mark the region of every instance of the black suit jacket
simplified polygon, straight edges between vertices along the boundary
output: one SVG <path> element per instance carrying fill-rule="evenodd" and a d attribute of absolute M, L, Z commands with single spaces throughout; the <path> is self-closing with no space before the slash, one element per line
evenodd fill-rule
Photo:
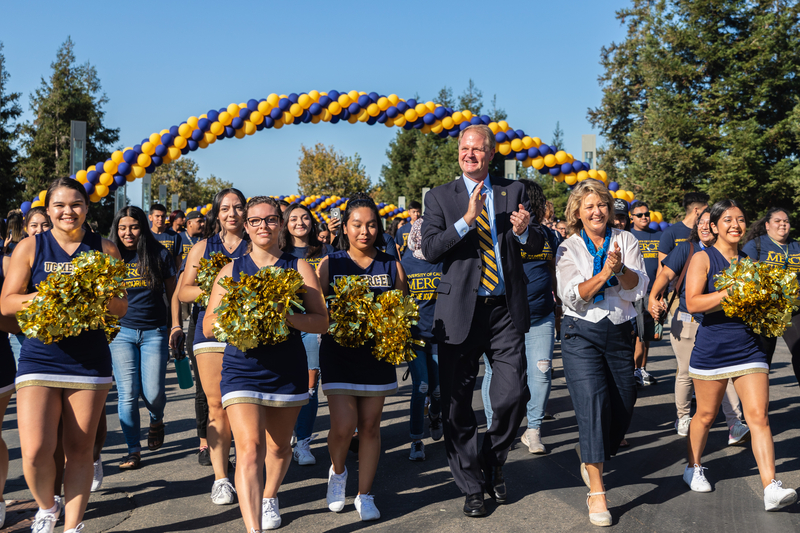
<path fill-rule="evenodd" d="M 443 262 L 443 275 L 438 286 L 433 333 L 439 341 L 459 345 L 465 341 L 470 329 L 476 305 L 482 265 L 475 224 L 462 239 L 453 225 L 467 213 L 469 198 L 463 176 L 456 180 L 435 188 L 427 193 L 422 231 L 422 250 L 427 262 Z M 530 321 L 526 283 L 520 252 L 521 248 L 533 255 L 540 253 L 544 244 L 544 238 L 538 223 L 532 219 L 529 225 L 529 233 L 525 246 L 521 245 L 514 236 L 510 215 L 521 204 L 530 212 L 530 205 L 523 183 L 491 176 L 494 204 L 496 232 L 501 252 L 500 263 L 502 267 L 508 309 L 515 328 L 523 333 L 528 332 Z"/>

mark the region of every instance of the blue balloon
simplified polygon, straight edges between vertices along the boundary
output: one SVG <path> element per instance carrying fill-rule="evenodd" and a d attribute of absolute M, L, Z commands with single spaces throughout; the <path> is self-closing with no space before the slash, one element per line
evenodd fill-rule
<path fill-rule="evenodd" d="M 434 114 L 432 113 L 426 113 L 422 118 L 423 122 L 427 125 L 431 125 L 435 123 L 436 122 L 436 118 Z"/>
<path fill-rule="evenodd" d="M 240 109 L 238 117 L 244 120 L 244 119 L 248 119 L 252 110 L 248 109 L 250 108 L 246 108 L 244 109 Z"/>
<path fill-rule="evenodd" d="M 663 222 L 659 223 L 659 227 L 661 230 L 662 231 L 666 231 L 666 229 L 670 227 L 671 224 L 665 221 L 661 221 Z"/>
<path fill-rule="evenodd" d="M 413 99 L 408 99 L 406 102 L 410 109 L 416 107 L 417 103 L 417 101 L 416 100 L 412 98 Z"/>
<path fill-rule="evenodd" d="M 415 129 L 422 129 L 424 126 L 424 122 L 421 120 L 418 119 L 412 123 L 412 127 Z"/>
<path fill-rule="evenodd" d="M 471 125 L 481 125 L 482 123 L 481 119 L 479 117 L 473 116 L 469 121 Z"/>
<path fill-rule="evenodd" d="M 299 98 L 299 96 L 295 93 L 290 93 L 288 96 L 289 101 L 292 103 L 297 103 Z"/>
<path fill-rule="evenodd" d="M 232 120 L 231 124 L 231 128 L 232 126 L 236 131 L 244 126 L 244 120 L 240 117 L 236 117 Z"/>
<path fill-rule="evenodd" d="M 181 153 L 182 155 L 186 155 L 191 151 L 188 146 L 188 142 L 187 144 L 182 150 L 181 148 Z"/>
<path fill-rule="evenodd" d="M 377 122 L 383 124 L 385 123 L 388 117 L 387 113 L 385 111 L 381 111 L 377 117 Z"/>
<path fill-rule="evenodd" d="M 517 135 L 515 131 L 510 129 L 505 132 L 506 136 L 509 141 L 513 140 L 517 138 Z"/>
<path fill-rule="evenodd" d="M 533 158 L 539 157 L 540 155 L 539 151 L 536 147 L 532 147 L 528 149 L 528 157 Z"/>
<path fill-rule="evenodd" d="M 324 95 L 319 98 L 319 105 L 326 108 L 330 104 L 332 100 L 331 99 L 328 95 Z"/>
<path fill-rule="evenodd" d="M 193 139 L 189 139 L 188 141 L 187 139 L 187 147 L 190 151 L 194 151 L 198 149 L 199 147 L 199 143 Z"/>
<path fill-rule="evenodd" d="M 118 173 L 124 176 L 125 176 L 131 172 L 131 165 L 124 161 L 121 163 L 119 163 L 118 168 Z"/>
<path fill-rule="evenodd" d="M 137 156 L 143 153 L 142 148 L 140 144 L 137 144 L 133 146 L 133 150 L 136 154 Z"/>
<path fill-rule="evenodd" d="M 608 190 L 616 192 L 618 189 L 619 191 L 619 184 L 615 181 L 611 181 L 608 186 Z"/>
<path fill-rule="evenodd" d="M 368 95 L 360 95 L 358 99 L 357 98 L 357 102 L 363 109 L 363 107 L 367 107 L 371 103 L 370 98 Z"/>
<path fill-rule="evenodd" d="M 525 137 L 525 133 L 523 130 L 519 129 L 520 130 L 515 130 L 515 132 L 517 136 L 517 138 L 521 139 Z"/>
<path fill-rule="evenodd" d="M 558 167 L 554 167 L 554 168 L 549 169 L 549 173 L 553 176 L 557 176 L 561 171 L 562 170 Z"/>
<path fill-rule="evenodd" d="M 206 118 L 202 118 L 198 120 L 198 129 L 202 131 L 203 132 L 209 131 L 212 121 Z"/>
<path fill-rule="evenodd" d="M 527 152 L 523 150 L 522 152 L 517 152 L 515 158 L 519 161 L 525 161 L 523 160 L 527 159 Z"/>
<path fill-rule="evenodd" d="M 278 108 L 282 111 L 288 111 L 291 106 L 292 102 L 287 98 L 281 98 L 279 101 Z"/>
<path fill-rule="evenodd" d="M 142 145 L 148 142 L 149 142 L 149 138 L 146 138 L 142 140 L 140 144 Z"/>
<path fill-rule="evenodd" d="M 88 172 L 87 173 L 87 181 L 92 183 L 95 184 L 99 182 L 99 180 L 101 173 L 96 171 L 90 171 Z"/>
<path fill-rule="evenodd" d="M 117 182 L 113 182 L 108 186 L 109 192 L 113 193 L 119 186 L 115 183 Z"/>
<path fill-rule="evenodd" d="M 433 113 L 435 117 L 436 118 L 440 120 L 441 120 L 447 116 L 447 112 L 445 108 L 443 107 L 437 107 L 434 111 Z"/>
<path fill-rule="evenodd" d="M 95 166 L 98 172 L 103 173 L 104 171 L 104 162 L 99 162 L 95 164 Z"/>
<path fill-rule="evenodd" d="M 224 132 L 225 137 L 229 138 L 233 138 L 235 135 L 235 130 L 233 127 L 229 126 L 225 126 L 225 134 Z"/>
<path fill-rule="evenodd" d="M 338 100 L 340 94 L 338 91 L 334 90 L 328 92 L 328 95 L 331 100 L 334 101 Z"/>
<path fill-rule="evenodd" d="M 170 134 L 174 137 L 179 135 L 179 127 L 174 125 L 169 128 L 169 130 Z"/>
<path fill-rule="evenodd" d="M 660 227 L 658 223 L 654 222 L 650 222 L 648 226 L 651 230 L 656 231 L 660 231 Z"/>
<path fill-rule="evenodd" d="M 218 141 L 222 141 L 222 140 L 226 139 L 226 135 L 224 131 L 223 132 L 223 133 L 219 135 L 216 136 L 216 137 Z"/>
<path fill-rule="evenodd" d="M 25 216 L 32 207 L 32 203 L 28 201 L 26 201 L 22 203 L 20 208 L 23 213 Z"/>
<path fill-rule="evenodd" d="M 251 112 L 254 111 L 258 110 L 259 101 L 254 99 L 250 99 L 247 103 L 247 107 Z"/>
<path fill-rule="evenodd" d="M 405 113 L 409 108 L 409 104 L 405 102 L 399 101 L 396 107 L 398 111 L 402 113 Z"/>
<path fill-rule="evenodd" d="M 412 129 L 413 129 L 414 125 L 412 122 L 408 122 L 408 121 L 402 126 L 404 130 L 408 131 Z"/>
<path fill-rule="evenodd" d="M 266 116 L 263 123 L 264 127 L 269 129 L 273 127 L 275 122 L 274 119 L 270 116 Z"/>
<path fill-rule="evenodd" d="M 152 157 L 151 155 L 151 166 L 157 167 L 161 165 L 163 161 L 161 157 L 157 155 L 153 155 Z"/>
<path fill-rule="evenodd" d="M 348 111 L 352 114 L 355 115 L 359 114 L 362 108 L 359 104 L 354 102 L 348 107 Z"/>
<path fill-rule="evenodd" d="M 458 127 L 459 130 L 463 130 L 470 126 L 471 124 L 467 121 L 463 121 Z"/>
<path fill-rule="evenodd" d="M 456 138 L 459 134 L 459 130 L 455 128 L 447 132 L 450 137 Z"/>
<path fill-rule="evenodd" d="M 501 131 L 499 131 L 499 132 L 495 134 L 496 142 L 499 143 L 505 142 L 507 139 L 507 137 L 505 133 Z"/>
<path fill-rule="evenodd" d="M 448 137 L 449 135 L 449 130 L 442 130 L 441 132 L 437 134 L 438 137 L 443 139 Z"/>
<path fill-rule="evenodd" d="M 481 122 L 485 125 L 487 125 L 491 123 L 491 118 L 487 115 L 482 115 L 480 118 Z"/>
<path fill-rule="evenodd" d="M 310 123 L 312 119 L 312 115 L 311 114 L 308 110 L 304 110 L 304 111 L 300 118 L 303 123 Z"/>
<path fill-rule="evenodd" d="M 562 174 L 569 174 L 573 172 L 573 165 L 569 163 L 565 163 L 561 165 L 560 169 Z"/>
<path fill-rule="evenodd" d="M 135 164 L 137 159 L 137 153 L 133 150 L 126 150 L 123 154 L 123 158 L 126 163 L 131 164 Z"/>
<path fill-rule="evenodd" d="M 86 189 L 87 194 L 91 195 L 94 191 L 95 187 L 93 183 L 88 182 L 83 184 L 85 191 Z"/>
<path fill-rule="evenodd" d="M 308 111 L 314 116 L 318 115 L 322 112 L 323 108 L 320 104 L 315 102 L 316 103 L 313 103 L 309 106 Z"/>
<path fill-rule="evenodd" d="M 549 169 L 545 166 L 540 169 L 539 170 L 540 174 L 545 175 L 550 173 L 550 169 Z"/>
<path fill-rule="evenodd" d="M 209 110 L 207 114 L 207 118 L 212 122 L 218 121 L 217 120 L 219 116 L 219 112 L 215 110 Z"/>
<path fill-rule="evenodd" d="M 156 156 L 163 157 L 167 155 L 168 151 L 167 147 L 162 144 L 163 145 L 160 145 L 156 146 L 155 153 Z"/>
<path fill-rule="evenodd" d="M 371 102 L 372 103 L 377 103 L 377 102 L 380 97 L 381 96 L 374 92 L 370 92 L 369 95 L 368 95 Z"/>
<path fill-rule="evenodd" d="M 398 114 L 399 113 L 399 109 L 395 106 L 391 106 L 387 108 L 386 113 L 387 117 L 391 118 L 395 118 Z"/>
<path fill-rule="evenodd" d="M 339 116 L 343 120 L 347 120 L 349 119 L 351 115 L 348 109 L 343 109 Z"/>
<path fill-rule="evenodd" d="M 553 153 L 553 151 L 551 147 L 545 144 L 541 144 L 538 148 L 540 155 L 544 157 L 544 156 L 549 155 Z"/>
<path fill-rule="evenodd" d="M 581 162 L 577 160 L 574 160 L 572 164 L 573 170 L 575 173 L 579 172 L 583 170 L 583 166 Z"/>
<path fill-rule="evenodd" d="M 270 111 L 269 116 L 274 120 L 279 120 L 283 115 L 283 113 L 279 107 L 275 107 Z"/>
<path fill-rule="evenodd" d="M 115 182 L 117 186 L 121 186 L 125 184 L 127 182 L 126 177 L 120 174 L 118 174 L 114 176 L 114 182 Z"/>
<path fill-rule="evenodd" d="M 203 139 L 204 135 L 203 131 L 199 129 L 196 129 L 192 131 L 191 139 L 195 141 L 199 141 Z"/>
<path fill-rule="evenodd" d="M 366 122 L 367 125 L 373 125 L 378 121 L 378 117 L 377 116 L 375 117 L 370 116 Z"/>

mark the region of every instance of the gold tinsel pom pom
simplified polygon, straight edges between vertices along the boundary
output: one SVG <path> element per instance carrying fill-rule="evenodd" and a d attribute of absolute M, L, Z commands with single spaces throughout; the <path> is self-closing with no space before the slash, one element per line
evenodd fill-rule
<path fill-rule="evenodd" d="M 327 297 L 330 301 L 330 323 L 328 331 L 337 343 L 345 347 L 359 347 L 372 338 L 374 333 L 370 327 L 369 318 L 373 312 L 374 296 L 370 289 L 368 281 L 360 276 L 343 276 L 335 279 L 332 285 L 335 294 Z"/>
<path fill-rule="evenodd" d="M 34 298 L 29 306 L 17 313 L 17 319 L 23 333 L 29 338 L 36 338 L 46 344 L 56 343 L 67 337 L 77 336 L 84 330 L 104 330 L 109 344 L 119 331 L 119 319 L 107 312 L 108 304 L 113 297 L 121 297 L 125 296 L 124 281 L 127 267 L 123 261 L 97 251 L 83 252 L 71 262 L 71 268 L 64 269 L 60 267 L 37 286 L 38 295 Z"/>
<path fill-rule="evenodd" d="M 402 362 L 415 359 L 412 344 L 425 345 L 422 341 L 412 339 L 410 329 L 419 319 L 418 307 L 413 297 L 405 296 L 398 290 L 392 290 L 381 294 L 375 299 L 367 280 L 359 276 L 344 276 L 336 279 L 333 285 L 334 295 L 329 296 L 331 324 L 328 331 L 337 343 L 346 347 L 361 347 L 372 338 L 376 341 L 371 350 L 376 359 L 398 365 Z"/>
<path fill-rule="evenodd" d="M 798 309 L 800 292 L 796 273 L 764 262 L 754 262 L 747 258 L 733 262 L 726 270 L 715 276 L 715 286 L 718 290 L 727 289 L 729 295 L 722 300 L 721 304 L 726 316 L 741 318 L 755 333 L 768 337 L 777 337 L 782 335 L 791 322 L 792 312 Z"/>
<path fill-rule="evenodd" d="M 218 341 L 229 343 L 244 352 L 260 345 L 272 345 L 285 341 L 290 333 L 285 316 L 293 314 L 292 306 L 305 311 L 298 298 L 298 294 L 305 292 L 302 275 L 295 270 L 276 267 L 264 267 L 252 275 L 242 273 L 238 282 L 229 277 L 220 280 L 220 285 L 228 291 L 216 309 L 217 319 L 214 325 L 214 335 Z"/>
<path fill-rule="evenodd" d="M 214 281 L 223 267 L 231 262 L 231 258 L 220 252 L 215 252 L 210 254 L 210 259 L 201 258 L 196 278 L 197 284 L 203 292 L 196 298 L 195 302 L 203 306 L 207 306 Z"/>
<path fill-rule="evenodd" d="M 410 328 L 419 321 L 419 311 L 415 299 L 411 296 L 404 296 L 400 290 L 390 290 L 378 296 L 376 305 L 370 319 L 370 327 L 374 333 L 375 343 L 372 352 L 378 360 L 386 361 L 394 365 L 413 360 L 416 356 L 412 345 L 425 345 L 422 341 L 412 339 Z"/>

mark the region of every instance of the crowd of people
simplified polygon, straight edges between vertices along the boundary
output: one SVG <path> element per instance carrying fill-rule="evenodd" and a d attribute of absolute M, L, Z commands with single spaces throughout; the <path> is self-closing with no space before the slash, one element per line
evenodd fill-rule
<path fill-rule="evenodd" d="M 616 201 L 602 182 L 589 179 L 574 186 L 561 221 L 536 181 L 510 181 L 487 173 L 496 147 L 491 129 L 477 124 L 460 132 L 458 158 L 463 175 L 427 193 L 424 217 L 419 202 L 409 204 L 410 221 L 393 220 L 386 232 L 374 201 L 364 193 L 352 194 L 344 210 L 333 213 L 329 224 L 317 223 L 308 207 L 258 195 L 248 200 L 234 187 L 216 193 L 209 213 L 169 211 L 163 206 L 125 207 L 116 214 L 107 240 L 86 224 L 89 199 L 82 185 L 64 177 L 51 182 L 43 207 L 9 215 L 1 267 L 0 337 L 0 422 L 15 390 L 24 478 L 39 508 L 31 528 L 36 533 L 51 533 L 63 514 L 65 533 L 79 533 L 90 493 L 102 486 L 107 393 L 116 382 L 119 420 L 127 449 L 117 467 L 130 471 L 144 466 L 139 397 L 148 411 L 147 450 L 154 453 L 166 442 L 166 375 L 170 355 L 187 351 L 194 374 L 199 464 L 213 467 L 210 501 L 220 506 L 238 502 L 247 533 L 280 528 L 279 488 L 292 461 L 301 466 L 317 463 L 309 445 L 326 429 L 329 461 L 326 501 L 330 512 L 345 510 L 348 451 L 356 452 L 359 462 L 355 509 L 364 522 L 381 518 L 372 491 L 381 454 L 381 421 L 385 400 L 399 390 L 394 366 L 373 356 L 370 345 L 343 347 L 330 334 L 326 301 L 336 280 L 350 275 L 365 278 L 374 296 L 396 289 L 416 299 L 420 317 L 411 334 L 420 342 L 408 367 L 412 385 L 409 409 L 409 461 L 425 461 L 425 425 L 434 441 L 443 439 L 455 485 L 465 494 L 464 515 L 485 516 L 484 494 L 502 504 L 509 498 L 502 468 L 524 418 L 528 421 L 520 440 L 533 455 L 548 453 L 542 428 L 551 388 L 554 343 L 560 339 L 564 373 L 578 424 L 580 475 L 586 485 L 589 522 L 597 526 L 612 525 L 603 478 L 604 464 L 625 447 L 638 389 L 658 383 L 646 368 L 650 343 L 661 338 L 666 317 L 677 368 L 675 383 L 676 432 L 687 439 L 687 464 L 682 478 L 693 492 L 711 492 L 702 459 L 710 428 L 722 406 L 732 446 L 751 439 L 768 512 L 795 503 L 797 494 L 777 480 L 773 442 L 768 418 L 770 366 L 777 339 L 761 337 L 739 319 L 726 316 L 719 305 L 728 293 L 714 288 L 713 277 L 742 256 L 800 273 L 800 244 L 790 238 L 789 211 L 777 207 L 749 227 L 739 203 L 725 199 L 710 205 L 705 193 L 688 193 L 684 199 L 685 217 L 663 232 L 651 229 L 648 203 Z M 112 299 L 107 310 L 120 318 L 120 332 L 109 345 L 102 330 L 88 330 L 50 345 L 21 334 L 14 316 L 36 296 L 35 285 L 85 251 L 100 251 L 124 262 L 126 296 Z M 221 279 L 252 275 L 268 265 L 296 271 L 303 278 L 302 311 L 286 317 L 290 333 L 285 341 L 243 351 L 214 337 L 217 308 L 227 292 Z M 197 280 L 200 264 L 218 252 L 232 260 L 220 271 L 205 307 L 195 302 L 204 293 Z M 800 380 L 800 319 L 796 313 L 784 336 Z M 485 373 L 481 388 L 487 427 L 480 440 L 472 400 L 482 361 Z M 8 449 L 0 438 L 0 528 L 6 511 L 1 492 L 8 474 Z M 320 393 L 325 395 L 330 415 L 328 428 L 316 424 Z M 235 443 L 237 468 L 230 480 L 232 438 Z"/>

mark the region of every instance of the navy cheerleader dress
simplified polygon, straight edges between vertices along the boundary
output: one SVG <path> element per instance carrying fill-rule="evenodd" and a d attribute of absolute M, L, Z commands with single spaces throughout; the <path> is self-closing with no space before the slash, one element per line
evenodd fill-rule
<path fill-rule="evenodd" d="M 206 338 L 203 334 L 203 329 L 202 325 L 205 314 L 205 307 L 195 304 L 193 310 L 198 327 L 195 329 L 195 333 L 193 345 L 193 351 L 195 356 L 204 353 L 223 353 L 227 343 L 220 342 L 213 338 Z M 209 260 L 212 253 L 220 252 L 234 260 L 241 257 L 247 252 L 248 242 L 243 239 L 233 252 L 229 253 L 225 247 L 219 234 L 217 233 L 207 239 L 203 258 Z"/>
<path fill-rule="evenodd" d="M 100 330 L 85 330 L 77 336 L 65 338 L 58 343 L 46 344 L 35 338 L 29 338 L 22 344 L 16 380 L 16 389 L 28 386 L 40 386 L 58 388 L 108 390 L 112 384 L 112 370 L 110 349 L 104 331 Z M 35 256 L 31 273 L 30 292 L 34 292 L 36 286 L 60 266 L 64 269 L 71 269 L 71 261 L 83 252 L 96 251 L 103 252 L 101 235 L 86 231 L 82 241 L 74 253 L 68 254 L 59 244 L 53 236 L 51 230 L 35 236 Z"/>
<path fill-rule="evenodd" d="M 289 407 L 305 405 L 309 400 L 307 358 L 300 331 L 290 328 L 290 334 L 286 341 L 273 345 L 262 345 L 244 352 L 233 346 L 225 345 L 220 386 L 224 408 L 237 403 L 249 403 L 272 407 Z M 241 272 L 253 276 L 259 269 L 248 254 L 233 261 L 232 279 L 239 281 Z M 288 269 L 297 270 L 298 259 L 284 252 L 273 266 Z"/>
<path fill-rule="evenodd" d="M 699 326 L 690 360 L 689 375 L 692 379 L 709 380 L 718 380 L 732 378 L 752 373 L 768 373 L 767 357 L 762 347 L 759 336 L 739 318 L 726 316 L 723 310 L 705 314 Z M 706 253 L 709 257 L 710 266 L 707 280 L 706 293 L 717 292 L 714 283 L 714 276 L 728 268 L 730 264 L 715 247 L 709 247 L 697 253 Z M 739 258 L 748 257 L 740 251 Z"/>
<path fill-rule="evenodd" d="M 324 334 L 320 349 L 320 367 L 323 392 L 328 395 L 373 396 L 388 396 L 397 392 L 397 382 L 395 368 L 391 363 L 377 360 L 372 353 L 373 342 L 369 341 L 360 347 L 354 348 L 344 347 L 338 344 L 330 334 Z M 330 284 L 340 277 L 354 275 L 366 278 L 375 297 L 384 292 L 394 289 L 397 273 L 397 265 L 394 257 L 379 251 L 370 265 L 364 270 L 352 260 L 346 251 L 338 251 L 328 256 L 328 267 L 329 279 L 321 282 Z"/>

